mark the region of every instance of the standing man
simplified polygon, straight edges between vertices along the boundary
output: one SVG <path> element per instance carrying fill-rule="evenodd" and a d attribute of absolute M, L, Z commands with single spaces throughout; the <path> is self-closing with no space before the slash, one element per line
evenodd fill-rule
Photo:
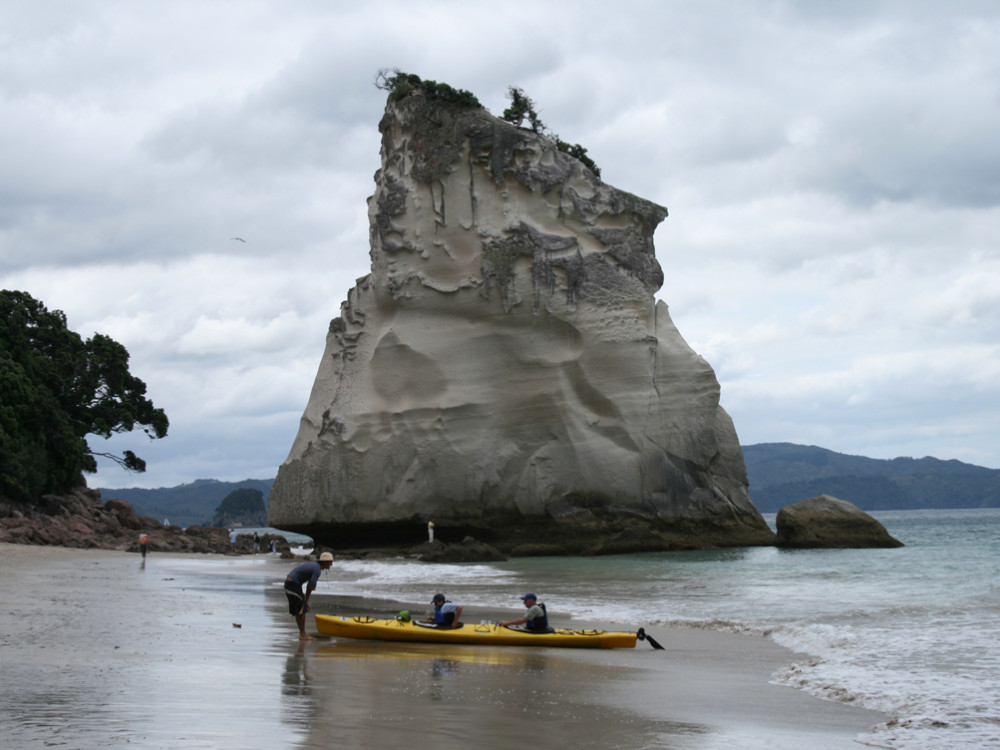
<path fill-rule="evenodd" d="M 235 528 L 230 530 L 229 536 L 231 552 L 236 553 L 237 533 Z"/>
<path fill-rule="evenodd" d="M 305 632 L 305 616 L 309 609 L 309 599 L 312 592 L 317 586 L 319 576 L 322 571 L 332 567 L 333 557 L 330 552 L 323 552 L 319 558 L 319 562 L 305 562 L 295 567 L 286 578 L 284 586 L 289 605 L 289 613 L 294 616 L 298 627 L 300 640 L 315 640 Z M 303 594 L 303 585 L 306 589 Z"/>
<path fill-rule="evenodd" d="M 148 551 L 148 534 L 145 532 L 141 532 L 139 535 L 138 542 L 143 560 L 145 559 Z"/>
<path fill-rule="evenodd" d="M 548 624 L 547 611 L 544 603 L 538 602 L 535 593 L 528 593 L 521 597 L 527 610 L 525 616 L 514 620 L 497 622 L 499 626 L 524 625 L 525 632 L 538 633 L 552 632 Z"/>

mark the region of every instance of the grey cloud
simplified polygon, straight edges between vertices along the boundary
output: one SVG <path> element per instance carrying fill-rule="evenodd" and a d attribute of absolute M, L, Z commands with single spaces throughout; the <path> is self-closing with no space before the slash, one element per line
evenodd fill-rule
<path fill-rule="evenodd" d="M 327 324 L 356 278 L 368 271 L 367 205 L 379 159 L 378 123 L 385 95 L 371 84 L 377 68 L 392 66 L 471 90 L 495 113 L 503 110 L 507 85 L 523 86 L 552 130 L 587 147 L 610 183 L 668 206 L 671 214 L 655 234 L 666 299 L 679 329 L 721 374 L 723 399 L 743 440 L 809 442 L 848 452 L 933 454 L 999 465 L 1000 396 L 991 384 L 997 336 L 1000 130 L 1000 10 L 993 2 L 684 3 L 456 4 L 265 2 L 243 7 L 189 2 L 55 3 L 13 0 L 0 7 L 0 28 L 19 30 L 0 51 L 0 140 L 0 283 L 28 291 L 69 315 L 72 326 L 109 333 L 127 346 L 156 403 L 172 417 L 170 438 L 134 448 L 150 462 L 149 474 L 134 477 L 105 466 L 91 484 L 161 486 L 206 477 L 272 476 L 291 442 L 320 357 Z"/>

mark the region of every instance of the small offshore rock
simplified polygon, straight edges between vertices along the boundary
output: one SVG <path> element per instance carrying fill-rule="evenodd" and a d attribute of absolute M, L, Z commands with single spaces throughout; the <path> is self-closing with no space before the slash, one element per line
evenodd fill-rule
<path fill-rule="evenodd" d="M 417 552 L 419 561 L 426 562 L 445 563 L 462 562 L 501 562 L 508 559 L 499 550 L 492 546 L 468 537 L 458 544 L 450 544 L 438 542 L 421 544 L 417 549 L 410 548 L 412 552 Z"/>
<path fill-rule="evenodd" d="M 777 531 L 776 546 L 790 548 L 892 548 L 904 546 L 902 542 L 892 537 L 881 523 L 852 503 L 825 494 L 784 507 L 777 515 L 776 522 Z"/>

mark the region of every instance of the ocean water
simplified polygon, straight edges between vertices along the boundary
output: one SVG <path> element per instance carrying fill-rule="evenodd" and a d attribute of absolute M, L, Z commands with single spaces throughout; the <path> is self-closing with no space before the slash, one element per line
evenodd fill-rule
<path fill-rule="evenodd" d="M 239 536 L 245 535 L 252 536 L 255 532 L 261 535 L 273 534 L 282 535 L 291 546 L 302 546 L 308 548 L 313 547 L 313 541 L 311 537 L 305 535 L 264 526 L 266 527 L 238 527 L 236 530 Z"/>
<path fill-rule="evenodd" d="M 847 702 L 886 713 L 891 719 L 857 740 L 875 747 L 941 749 L 1000 747 L 1000 509 L 949 511 L 896 511 L 873 513 L 905 547 L 887 550 L 787 550 L 756 548 L 585 558 L 530 558 L 490 564 L 430 565 L 404 560 L 341 560 L 325 577 L 317 593 L 383 598 L 420 609 L 437 589 L 469 608 L 509 606 L 514 614 L 523 610 L 518 596 L 531 590 L 547 603 L 554 625 L 567 617 L 624 628 L 675 625 L 759 634 L 797 652 L 771 679 L 826 699 Z"/>

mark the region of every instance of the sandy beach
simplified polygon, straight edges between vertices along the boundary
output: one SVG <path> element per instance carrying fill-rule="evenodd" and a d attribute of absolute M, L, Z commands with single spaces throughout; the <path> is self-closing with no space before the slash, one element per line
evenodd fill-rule
<path fill-rule="evenodd" d="M 771 675 L 795 656 L 763 637 L 684 628 L 648 630 L 666 649 L 656 652 L 648 645 L 606 651 L 371 643 L 324 639 L 300 643 L 279 584 L 293 563 L 268 556 L 150 555 L 144 566 L 137 554 L 0 544 L 0 665 L 0 746 L 14 748 L 57 747 L 258 748 L 399 747 L 411 745 L 504 748 L 536 743 L 597 748 L 745 748 L 833 750 L 862 747 L 852 739 L 885 717 L 849 705 L 816 699 L 792 688 L 769 684 Z M 314 612 L 344 614 L 393 612 L 398 604 L 338 597 L 335 591 L 314 599 Z M 509 610 L 477 610 L 465 619 L 509 617 Z"/>

